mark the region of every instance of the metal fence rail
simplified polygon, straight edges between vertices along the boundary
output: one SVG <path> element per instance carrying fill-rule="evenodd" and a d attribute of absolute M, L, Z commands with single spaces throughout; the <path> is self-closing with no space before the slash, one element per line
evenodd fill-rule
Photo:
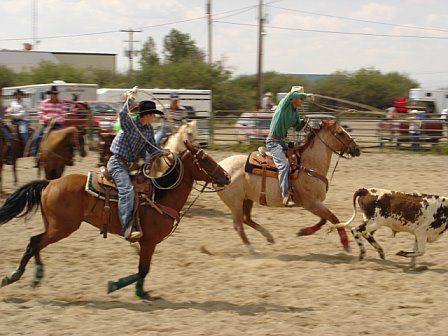
<path fill-rule="evenodd" d="M 342 114 L 336 118 L 340 125 L 347 129 L 360 146 L 365 149 L 393 149 L 416 150 L 427 150 L 438 144 L 448 144 L 447 123 L 436 116 L 429 116 L 423 120 L 410 120 L 406 118 L 394 119 L 388 119 L 360 113 L 351 113 L 354 115 Z M 215 111 L 210 118 L 198 117 L 191 117 L 197 119 L 200 137 L 202 145 L 212 145 L 216 147 L 225 147 L 241 145 L 250 146 L 256 146 L 263 143 L 268 133 L 271 114 L 262 112 L 263 117 L 245 117 L 243 113 L 252 111 Z M 98 128 L 93 124 L 92 114 L 86 110 L 85 118 L 69 119 L 74 122 L 84 122 L 87 126 L 88 139 L 92 145 L 89 147 L 94 148 L 97 140 Z M 290 130 L 288 134 L 288 140 L 301 142 L 305 135 L 303 131 L 297 132 Z M 29 120 L 32 127 L 38 127 L 38 120 L 36 111 L 31 111 Z M 410 123 L 419 122 L 423 125 L 432 125 L 434 128 L 427 129 L 423 128 L 409 129 Z M 325 112 L 311 112 L 315 114 L 329 114 Z M 154 124 L 156 129 L 158 124 Z"/>

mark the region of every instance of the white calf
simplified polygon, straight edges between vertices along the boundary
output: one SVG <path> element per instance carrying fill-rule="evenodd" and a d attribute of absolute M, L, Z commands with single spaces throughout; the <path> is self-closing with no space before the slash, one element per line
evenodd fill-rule
<path fill-rule="evenodd" d="M 356 213 L 356 198 L 363 213 L 364 222 L 361 225 L 351 230 L 357 243 L 360 248 L 360 261 L 364 258 L 366 252 L 361 235 L 377 250 L 381 258 L 385 259 L 384 251 L 380 245 L 374 239 L 373 234 L 379 227 L 386 226 L 390 228 L 395 232 L 408 232 L 415 235 L 415 242 L 413 251 L 399 251 L 397 255 L 411 258 L 411 267 L 415 267 L 415 261 L 417 256 L 422 256 L 425 252 L 426 242 L 434 242 L 448 229 L 448 198 L 434 195 L 416 194 L 412 194 L 374 188 L 368 189 L 361 188 L 354 193 L 353 200 L 354 212 L 352 217 L 347 222 L 338 224 L 337 227 L 344 227 L 350 224 L 354 220 Z"/>

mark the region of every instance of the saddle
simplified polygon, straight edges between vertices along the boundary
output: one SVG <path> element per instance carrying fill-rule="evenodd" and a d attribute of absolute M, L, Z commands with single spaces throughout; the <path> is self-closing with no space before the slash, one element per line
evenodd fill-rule
<path fill-rule="evenodd" d="M 260 192 L 259 203 L 262 205 L 267 205 L 266 194 L 266 177 L 278 178 L 278 170 L 276 167 L 272 156 L 265 147 L 259 147 L 257 151 L 250 153 L 246 162 L 244 170 L 248 173 L 262 176 L 261 194 Z M 285 152 L 285 153 L 290 165 L 289 178 L 289 182 L 297 179 L 301 170 L 308 175 L 319 179 L 325 183 L 327 192 L 328 190 L 328 182 L 327 178 L 314 170 L 310 168 L 305 167 L 300 164 L 300 152 L 293 147 L 289 147 Z M 288 184 L 293 188 L 292 187 L 292 183 Z"/>
<path fill-rule="evenodd" d="M 110 220 L 110 202 L 118 202 L 118 190 L 116 185 L 106 167 L 102 166 L 95 172 L 89 172 L 85 190 L 92 195 L 105 201 L 103 212 L 103 226 L 101 232 L 103 238 L 107 238 L 108 227 Z M 160 214 L 164 214 L 179 222 L 180 218 L 178 211 L 169 207 L 153 202 L 155 189 L 150 181 L 140 172 L 140 171 L 131 173 L 131 180 L 135 194 L 133 212 L 133 222 L 141 232 L 140 219 L 138 215 L 140 206 L 150 205 L 152 207 Z"/>
<path fill-rule="evenodd" d="M 259 147 L 257 151 L 250 153 L 245 165 L 245 172 L 261 176 L 262 180 L 261 191 L 259 199 L 259 203 L 262 205 L 267 205 L 266 194 L 266 177 L 270 177 L 274 178 L 278 177 L 278 169 L 277 169 L 271 154 L 265 147 Z M 288 159 L 290 165 L 289 178 L 290 181 L 298 178 L 300 158 L 296 153 L 293 147 L 287 149 L 285 153 Z"/>

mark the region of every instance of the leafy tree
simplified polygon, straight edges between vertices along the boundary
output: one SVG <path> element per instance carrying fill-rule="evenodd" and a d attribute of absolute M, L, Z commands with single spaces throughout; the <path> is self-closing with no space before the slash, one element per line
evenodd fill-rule
<path fill-rule="evenodd" d="M 190 35 L 179 31 L 173 28 L 168 35 L 164 37 L 164 48 L 163 52 L 164 58 L 166 63 L 175 63 L 187 59 L 191 60 L 192 62 L 204 60 L 204 54 L 196 45 L 195 41 L 191 39 Z"/>
<path fill-rule="evenodd" d="M 49 62 L 42 62 L 40 65 L 30 71 L 28 75 L 24 75 L 20 78 L 25 82 L 20 83 L 23 85 L 41 83 L 47 83 L 51 82 L 55 80 L 62 80 L 66 82 L 82 83 L 86 81 L 86 77 L 83 70 L 75 68 L 74 66 L 67 64 L 57 64 Z"/>
<path fill-rule="evenodd" d="M 148 38 L 144 43 L 142 48 L 140 52 L 141 57 L 140 62 L 141 67 L 144 68 L 159 65 L 160 61 L 159 57 L 157 53 L 156 45 L 154 40 L 152 37 L 148 37 Z"/>
<path fill-rule="evenodd" d="M 382 109 L 391 105 L 394 99 L 401 96 L 408 96 L 410 88 L 419 87 L 417 83 L 406 76 L 398 73 L 383 74 L 379 71 L 371 68 L 366 69 L 361 69 L 352 73 L 340 71 L 332 74 L 326 78 L 315 83 L 313 90 L 314 93 L 319 93 L 323 95 L 345 99 L 373 106 Z"/>
<path fill-rule="evenodd" d="M 11 86 L 14 86 L 15 84 L 16 77 L 17 75 L 11 70 L 5 66 L 1 65 L 0 68 L 0 88 Z"/>

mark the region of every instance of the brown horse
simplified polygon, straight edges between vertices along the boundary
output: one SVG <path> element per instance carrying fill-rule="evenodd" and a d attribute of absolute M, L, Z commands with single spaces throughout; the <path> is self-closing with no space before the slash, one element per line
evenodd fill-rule
<path fill-rule="evenodd" d="M 79 174 L 71 174 L 49 182 L 44 180 L 31 182 L 20 188 L 8 197 L 0 210 L 0 224 L 5 223 L 16 217 L 24 217 L 40 205 L 45 228 L 45 232 L 32 237 L 16 271 L 2 280 L 1 286 L 8 285 L 20 279 L 29 260 L 34 256 L 36 262 L 35 285 L 39 284 L 43 275 L 43 266 L 40 256 L 40 251 L 47 246 L 69 236 L 79 228 L 82 221 L 87 222 L 96 227 L 102 228 L 104 201 L 94 197 L 85 191 L 87 176 Z M 180 154 L 178 164 L 183 166 L 181 178 L 176 177 L 179 181 L 173 189 L 165 190 L 156 190 L 155 202 L 174 209 L 178 212 L 182 209 L 192 189 L 195 180 L 225 185 L 230 184 L 230 177 L 213 159 L 202 150 L 195 147 L 188 141 L 186 150 Z M 138 273 L 108 283 L 108 292 L 114 291 L 136 282 L 136 294 L 141 298 L 150 299 L 149 295 L 143 290 L 144 279 L 149 271 L 151 259 L 157 244 L 171 233 L 174 221 L 171 217 L 157 212 L 153 207 L 141 206 L 139 210 L 140 221 L 143 233 L 143 237 L 139 240 L 140 248 L 140 257 Z M 111 204 L 111 218 L 107 231 L 121 236 L 121 226 L 119 222 L 116 202 Z"/>
<path fill-rule="evenodd" d="M 84 138 L 85 132 L 84 128 L 80 129 L 74 126 L 73 126 L 62 129 L 50 131 L 42 140 L 40 145 L 38 154 L 39 160 L 38 176 L 40 176 L 40 168 L 43 167 L 45 174 L 45 178 L 49 180 L 56 179 L 62 176 L 64 170 L 67 162 L 71 159 L 69 156 L 69 146 L 73 146 L 74 148 L 79 150 L 81 157 L 86 157 L 86 152 L 84 147 L 85 143 Z"/>
<path fill-rule="evenodd" d="M 11 133 L 13 137 L 12 148 L 12 165 L 14 181 L 14 185 L 17 185 L 18 181 L 17 172 L 17 160 L 25 156 L 25 150 L 29 147 L 32 136 L 34 131 L 30 126 L 28 129 L 28 133 L 29 139 L 28 144 L 23 141 L 22 137 L 19 132 L 18 126 L 15 124 Z"/>

